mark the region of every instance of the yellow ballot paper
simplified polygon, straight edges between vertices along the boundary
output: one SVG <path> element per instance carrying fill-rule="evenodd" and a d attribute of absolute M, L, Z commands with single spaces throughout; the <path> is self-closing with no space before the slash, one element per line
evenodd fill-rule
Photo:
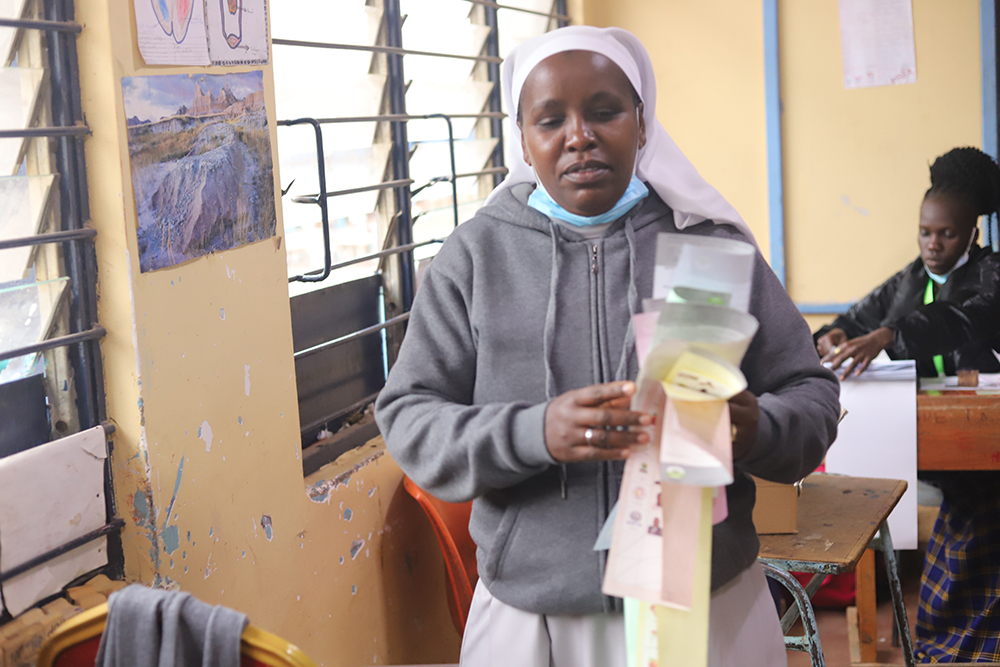
<path fill-rule="evenodd" d="M 709 610 L 711 591 L 712 509 L 713 491 L 710 487 L 701 490 L 701 513 L 695 564 L 692 605 L 688 611 L 664 606 L 656 607 L 656 627 L 659 655 L 658 665 L 669 667 L 680 665 L 690 667 L 707 665 L 709 622 Z"/>
<path fill-rule="evenodd" d="M 627 597 L 624 602 L 627 660 L 627 667 L 652 667 L 680 665 L 689 667 L 707 664 L 709 621 L 712 533 L 711 511 L 712 489 L 703 489 L 702 495 L 692 602 L 690 610 L 652 604 Z"/>

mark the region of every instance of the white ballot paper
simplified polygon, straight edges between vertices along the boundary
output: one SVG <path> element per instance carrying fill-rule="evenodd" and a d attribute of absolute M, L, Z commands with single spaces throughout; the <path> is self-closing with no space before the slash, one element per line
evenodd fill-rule
<path fill-rule="evenodd" d="M 0 459 L 0 570 L 5 572 L 63 544 L 104 526 L 106 521 L 104 489 L 104 467 L 107 454 L 106 437 L 103 427 L 98 426 L 76 434 Z M 3 582 L 2 593 L 9 611 L 16 616 L 38 601 L 57 592 L 72 580 L 107 563 L 106 537 L 102 537 Z"/>
<path fill-rule="evenodd" d="M 653 288 L 653 298 L 673 303 L 698 303 L 722 306 L 744 312 L 748 311 L 755 255 L 755 250 L 752 245 L 736 240 L 676 233 L 663 233 L 658 235 Z"/>
<path fill-rule="evenodd" d="M 701 598 L 709 594 L 697 583 L 709 575 L 704 567 L 711 559 L 711 525 L 725 518 L 724 490 L 714 491 L 733 482 L 731 425 L 727 400 L 748 386 L 738 366 L 757 329 L 757 321 L 746 312 L 754 258 L 753 246 L 728 240 L 698 237 L 698 243 L 686 244 L 684 235 L 662 234 L 658 241 L 658 258 L 676 265 L 665 275 L 658 264 L 657 297 L 644 303 L 649 312 L 636 315 L 633 324 L 641 367 L 631 409 L 656 415 L 656 422 L 649 428 L 650 444 L 633 450 L 628 458 L 619 495 L 603 587 L 604 593 L 680 610 L 702 610 Z M 729 270 L 733 265 L 742 266 L 742 272 Z"/>
<path fill-rule="evenodd" d="M 891 368 L 881 369 L 877 361 L 858 377 L 851 377 L 841 383 L 841 403 L 848 415 L 839 425 L 837 438 L 826 455 L 826 471 L 853 476 L 906 480 L 908 488 L 888 519 L 894 547 L 898 549 L 914 549 L 918 547 L 917 532 L 916 370 L 914 361 L 893 361 Z M 901 374 L 900 365 L 908 365 L 909 371 Z"/>

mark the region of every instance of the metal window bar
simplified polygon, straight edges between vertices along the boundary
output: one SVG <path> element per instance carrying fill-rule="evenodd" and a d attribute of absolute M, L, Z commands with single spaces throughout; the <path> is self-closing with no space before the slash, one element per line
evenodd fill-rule
<path fill-rule="evenodd" d="M 558 27 L 562 28 L 568 26 L 571 18 L 568 15 L 567 0 L 555 0 L 556 14 L 553 18 L 556 18 L 558 22 Z"/>
<path fill-rule="evenodd" d="M 95 229 L 88 227 L 76 230 L 69 230 L 39 234 L 27 237 L 22 237 L 0 240 L 0 250 L 53 243 L 58 243 L 81 240 L 92 241 L 97 233 Z"/>
<path fill-rule="evenodd" d="M 14 130 L 0 130 L 0 139 L 15 138 L 46 138 L 69 137 L 76 137 L 90 134 L 89 128 L 84 125 L 76 125 L 78 126 L 61 127 L 57 126 L 29 128 Z"/>
<path fill-rule="evenodd" d="M 321 124 L 355 122 L 390 122 L 391 154 L 394 180 L 377 185 L 327 192 L 324 177 L 320 184 L 320 193 L 292 198 L 295 203 L 320 203 L 331 197 L 378 189 L 394 189 L 396 194 L 395 247 L 334 265 L 330 261 L 329 221 L 325 211 L 323 223 L 326 258 L 324 269 L 293 277 L 288 281 L 305 280 L 316 282 L 326 279 L 331 271 L 365 261 L 397 255 L 400 263 L 402 314 L 379 324 L 295 353 L 296 360 L 380 331 L 408 320 L 414 292 L 413 248 L 441 242 L 437 239 L 421 243 L 412 243 L 412 226 L 415 219 L 410 203 L 413 194 L 433 184 L 448 181 L 452 183 L 452 202 L 455 227 L 459 223 L 456 179 L 467 177 L 494 175 L 494 185 L 499 184 L 507 170 L 503 163 L 502 113 L 500 95 L 499 49 L 497 11 L 503 9 L 547 17 L 562 27 L 569 24 L 566 0 L 554 0 L 555 12 L 543 12 L 505 5 L 488 0 L 465 0 L 484 7 L 487 25 L 490 29 L 485 55 L 464 55 L 405 49 L 402 45 L 399 0 L 386 0 L 384 6 L 386 45 L 369 46 L 297 40 L 273 39 L 271 43 L 283 46 L 341 49 L 385 54 L 388 67 L 387 87 L 390 113 L 382 115 L 299 120 L 314 124 L 319 138 Z M 431 114 L 424 116 L 412 116 L 405 113 L 405 82 L 402 58 L 406 55 L 449 58 L 487 63 L 488 77 L 494 85 L 489 98 L 489 111 L 475 114 Z M 406 134 L 406 121 L 436 118 L 443 118 L 448 123 L 451 175 L 436 178 L 412 191 L 407 187 L 414 183 L 409 174 L 409 145 Z M 462 174 L 457 174 L 452 118 L 490 119 L 491 133 L 498 141 L 490 160 L 492 166 L 484 170 Z M 321 149 L 317 153 L 318 163 L 322 164 L 325 158 Z M 278 125 L 291 125 L 291 121 L 279 121 Z"/>
<path fill-rule="evenodd" d="M 71 21 L 57 21 L 26 19 L 22 19 L 0 18 L 0 27 L 5 27 L 19 29 L 29 29 L 53 32 L 79 33 L 83 30 L 81 25 Z"/>
<path fill-rule="evenodd" d="M 491 163 L 495 168 L 504 166 L 503 148 L 504 144 L 502 123 L 501 84 L 500 66 L 490 61 L 487 65 L 487 78 L 493 85 L 488 101 L 490 113 L 490 135 L 497 139 L 497 144 L 491 157 Z M 486 40 L 485 47 L 488 56 L 499 57 L 499 26 L 497 10 L 501 7 L 491 2 L 484 2 L 484 11 L 485 25 L 491 30 Z M 498 173 L 494 178 L 494 187 L 498 186 L 503 179 Z"/>
<path fill-rule="evenodd" d="M 447 122 L 450 162 L 450 175 L 435 178 L 411 192 L 407 188 L 415 182 L 407 177 L 372 185 L 333 191 L 326 191 L 325 160 L 322 135 L 322 123 L 319 119 L 307 118 L 277 121 L 279 126 L 311 125 L 315 132 L 317 156 L 317 171 L 320 193 L 292 197 L 292 203 L 313 204 L 320 205 L 324 250 L 324 268 L 289 277 L 289 282 L 321 282 L 327 279 L 333 270 L 393 254 L 409 253 L 412 249 L 440 241 L 436 240 L 417 244 L 412 243 L 411 231 L 408 244 L 400 242 L 392 251 L 387 250 L 353 259 L 334 266 L 332 262 L 332 253 L 327 198 L 372 191 L 395 189 L 398 193 L 403 189 L 407 189 L 408 197 L 431 185 L 441 182 L 448 182 L 452 184 L 453 215 L 455 228 L 459 223 L 457 184 L 458 178 L 495 173 L 493 169 L 459 175 L 456 171 L 455 144 L 451 115 L 445 114 L 433 114 L 414 116 L 403 113 L 373 118 L 390 118 L 391 122 L 403 124 L 409 120 L 428 120 L 438 118 Z M 350 119 L 325 119 L 329 122 L 368 122 L 374 117 L 359 117 Z M 409 227 L 412 231 L 412 212 L 408 212 Z"/>
<path fill-rule="evenodd" d="M 438 52 L 405 49 L 400 46 L 363 45 L 295 40 L 281 39 L 272 39 L 272 44 L 277 45 L 300 47 L 361 51 L 386 54 L 400 57 L 406 55 L 423 56 L 487 62 L 501 62 L 501 59 L 490 56 L 453 54 Z"/>
<path fill-rule="evenodd" d="M 561 3 L 561 8 L 557 3 L 557 8 L 556 13 L 546 12 L 497 3 L 490 0 L 463 0 L 473 4 L 480 5 L 495 12 L 500 9 L 507 10 L 549 18 L 568 24 L 570 17 L 567 15 L 565 2 Z"/>
<path fill-rule="evenodd" d="M 294 357 L 296 360 L 307 357 L 322 351 L 380 331 L 396 324 L 402 323 L 409 319 L 410 315 L 409 310 L 400 315 L 380 323 L 314 346 L 294 353 Z"/>

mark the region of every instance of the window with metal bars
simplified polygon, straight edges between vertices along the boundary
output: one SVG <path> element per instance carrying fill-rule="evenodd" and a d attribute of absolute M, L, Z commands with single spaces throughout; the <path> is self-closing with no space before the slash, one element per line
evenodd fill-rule
<path fill-rule="evenodd" d="M 106 332 L 97 321 L 95 231 L 89 224 L 89 209 L 83 147 L 88 132 L 81 109 L 76 40 L 83 28 L 75 22 L 73 0 L 0 0 L 0 459 L 100 425 L 109 433 L 114 429 L 106 420 L 100 341 Z M 120 571 L 121 559 L 116 534 L 123 522 L 116 518 L 108 456 L 105 469 L 106 526 L 0 572 L 0 583 L 108 533 L 112 540 L 109 550 L 113 570 Z"/>
<path fill-rule="evenodd" d="M 378 433 L 366 410 L 381 390 L 404 334 L 421 267 L 430 261 L 452 229 L 476 212 L 496 183 L 505 176 L 499 68 L 503 56 L 521 41 L 568 23 L 565 0 L 510 0 L 506 5 L 486 0 L 314 0 L 270 5 L 278 133 L 277 153 L 283 194 L 284 237 L 287 249 L 297 385 L 306 474 Z"/>

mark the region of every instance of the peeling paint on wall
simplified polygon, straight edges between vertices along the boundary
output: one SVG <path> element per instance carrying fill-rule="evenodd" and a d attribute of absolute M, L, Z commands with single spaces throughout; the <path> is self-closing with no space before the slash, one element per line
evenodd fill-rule
<path fill-rule="evenodd" d="M 356 559 L 358 554 L 365 544 L 365 539 L 360 539 L 352 542 L 350 553 L 352 560 Z"/>
<path fill-rule="evenodd" d="M 307 487 L 306 491 L 308 496 L 313 502 L 320 503 L 329 503 L 330 499 L 330 494 L 339 487 L 348 485 L 353 474 L 384 455 L 385 451 L 380 450 L 355 465 L 349 470 L 329 480 L 325 479 L 317 482 Z"/>
<path fill-rule="evenodd" d="M 244 365 L 244 391 L 246 396 L 250 396 L 251 387 L 250 372 L 250 365 Z"/>
<path fill-rule="evenodd" d="M 206 451 L 210 453 L 213 439 L 213 435 L 211 427 L 208 421 L 206 419 L 199 428 L 198 431 L 198 437 L 204 441 L 206 446 Z"/>
<path fill-rule="evenodd" d="M 269 515 L 263 515 L 261 520 L 261 524 L 264 530 L 266 538 L 269 542 L 273 539 L 272 520 Z"/>

